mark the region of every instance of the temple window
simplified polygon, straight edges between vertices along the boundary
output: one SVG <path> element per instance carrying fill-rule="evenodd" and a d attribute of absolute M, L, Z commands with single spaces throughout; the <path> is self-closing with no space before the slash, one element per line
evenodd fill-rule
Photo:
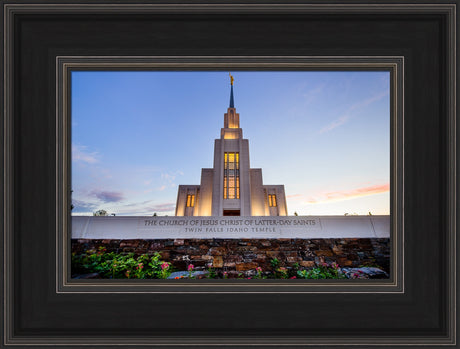
<path fill-rule="evenodd" d="M 269 203 L 269 207 L 276 207 L 277 205 L 276 199 L 276 195 L 274 194 L 269 194 L 268 197 Z"/>
<path fill-rule="evenodd" d="M 195 195 L 189 195 L 191 194 L 187 195 L 187 199 L 186 204 L 187 207 L 194 207 Z"/>
<path fill-rule="evenodd" d="M 224 180 L 223 187 L 224 185 L 223 199 L 240 199 L 239 162 L 239 153 L 225 152 L 224 155 Z"/>

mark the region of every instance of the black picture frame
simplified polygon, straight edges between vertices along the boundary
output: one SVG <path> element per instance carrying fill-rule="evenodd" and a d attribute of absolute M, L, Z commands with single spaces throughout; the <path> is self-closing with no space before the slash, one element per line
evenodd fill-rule
<path fill-rule="evenodd" d="M 404 57 L 377 56 L 369 57 L 344 56 L 320 57 L 298 56 L 294 57 L 284 56 L 269 57 L 211 56 L 204 57 L 190 56 L 144 56 L 140 57 L 92 56 L 56 56 L 56 63 L 56 129 L 56 139 L 57 167 L 62 170 L 58 183 L 56 204 L 57 220 L 56 239 L 57 243 L 56 282 L 56 292 L 137 292 L 129 282 L 113 280 L 109 283 L 102 283 L 98 280 L 76 280 L 71 278 L 71 241 L 81 241 L 72 235 L 72 218 L 68 215 L 71 198 L 69 188 L 72 188 L 70 168 L 71 164 L 71 143 L 70 126 L 72 122 L 71 113 L 71 72 L 82 71 L 210 71 L 230 70 L 235 71 L 267 70 L 274 71 L 385 71 L 389 73 L 390 81 L 389 87 L 391 104 L 388 121 L 391 132 L 390 156 L 392 160 L 390 172 L 391 195 L 390 202 L 393 213 L 390 218 L 392 225 L 389 240 L 389 255 L 390 272 L 387 280 L 375 280 L 367 284 L 330 280 L 326 283 L 319 281 L 288 283 L 281 281 L 243 283 L 239 280 L 203 281 L 191 285 L 188 280 L 173 281 L 159 280 L 153 283 L 149 280 L 138 280 L 136 287 L 141 292 L 159 293 L 172 292 L 186 293 L 203 292 L 215 293 L 230 292 L 276 292 L 280 293 L 357 292 L 403 292 L 404 284 L 403 254 L 402 199 L 403 173 L 403 133 L 402 135 L 404 117 L 402 100 L 404 95 L 403 83 L 404 69 Z"/>
<path fill-rule="evenodd" d="M 86 2 L 8 1 L 2 0 L 3 29 L 2 122 L 3 159 L 2 204 L 3 237 L 2 242 L 3 272 L 2 285 L 3 307 L 2 346 L 45 347 L 143 347 L 184 347 L 257 346 L 261 347 L 414 346 L 435 347 L 456 344 L 457 212 L 457 95 L 457 0 L 432 4 L 424 1 L 394 2 L 347 1 L 243 2 L 158 2 L 100 1 Z M 403 57 L 404 93 L 400 105 L 404 114 L 395 154 L 402 154 L 396 163 L 402 175 L 396 202 L 402 213 L 393 227 L 402 232 L 402 279 L 395 289 L 378 289 L 364 281 L 355 292 L 346 292 L 324 282 L 316 285 L 317 292 L 283 291 L 284 284 L 270 284 L 267 291 L 252 290 L 243 282 L 236 292 L 229 290 L 214 292 L 220 285 L 207 285 L 195 293 L 193 280 L 179 292 L 154 292 L 132 281 L 120 293 L 104 284 L 94 291 L 89 281 L 83 289 L 61 288 L 58 275 L 63 275 L 59 251 L 63 244 L 57 233 L 66 223 L 63 177 L 66 168 L 58 135 L 69 126 L 59 124 L 57 105 L 61 98 L 56 78 L 59 74 L 59 57 L 96 57 L 134 56 L 143 57 L 244 57 L 261 61 L 261 57 L 269 57 L 274 62 L 280 57 Z"/>

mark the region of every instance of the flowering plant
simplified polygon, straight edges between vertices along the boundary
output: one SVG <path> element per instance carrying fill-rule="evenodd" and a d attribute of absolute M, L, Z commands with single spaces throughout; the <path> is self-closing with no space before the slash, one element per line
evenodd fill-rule
<path fill-rule="evenodd" d="M 212 279 L 217 277 L 217 273 L 215 271 L 213 267 L 213 264 L 212 263 L 208 263 L 207 266 L 208 266 L 208 270 L 207 270 L 208 272 L 207 277 L 208 279 Z"/>
<path fill-rule="evenodd" d="M 154 278 L 167 278 L 171 273 L 171 265 L 165 262 L 160 259 L 161 255 L 157 252 L 152 255 L 143 254 L 136 257 L 134 253 L 120 254 L 112 252 L 106 253 L 106 247 L 101 247 L 96 250 L 89 250 L 85 253 L 80 255 L 72 254 L 72 274 L 86 274 L 98 272 L 101 277 L 106 278 L 118 279 L 125 278 L 137 278 L 141 279 Z"/>
<path fill-rule="evenodd" d="M 326 263 L 321 263 L 318 267 L 307 270 L 301 270 L 297 271 L 297 275 L 301 278 L 310 279 L 341 279 L 346 277 L 340 270 L 339 266 L 335 262 L 330 265 Z"/>
<path fill-rule="evenodd" d="M 283 267 L 279 267 L 276 271 L 278 272 L 281 279 L 287 279 L 288 277 L 288 272 L 287 268 Z"/>
<path fill-rule="evenodd" d="M 191 280 L 193 272 L 194 268 L 194 265 L 193 264 L 189 264 L 187 268 L 187 269 L 189 273 L 189 277 Z"/>
<path fill-rule="evenodd" d="M 256 278 L 260 279 L 264 278 L 262 276 L 262 269 L 261 267 L 257 267 L 256 270 L 257 273 Z"/>
<path fill-rule="evenodd" d="M 161 271 L 160 275 L 159 275 L 161 279 L 166 279 L 170 274 L 169 267 L 170 269 L 170 264 L 167 262 L 165 262 L 161 264 Z"/>
<path fill-rule="evenodd" d="M 139 262 L 135 268 L 136 271 L 135 272 L 136 278 L 144 278 L 144 274 L 146 274 L 143 272 L 144 264 L 141 262 L 140 264 Z"/>

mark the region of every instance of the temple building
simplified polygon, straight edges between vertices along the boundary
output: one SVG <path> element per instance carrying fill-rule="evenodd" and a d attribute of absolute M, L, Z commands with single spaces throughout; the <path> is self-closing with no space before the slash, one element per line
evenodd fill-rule
<path fill-rule="evenodd" d="M 221 130 L 220 139 L 215 139 L 214 150 L 214 163 L 213 168 L 202 168 L 200 185 L 179 185 L 175 215 L 180 216 L 286 216 L 287 212 L 284 185 L 264 185 L 262 178 L 262 168 L 250 168 L 248 139 L 243 139 L 243 133 L 240 127 L 240 117 L 234 105 L 233 86 L 233 77 L 230 76 L 231 87 L 229 107 L 224 115 L 224 126 Z"/>

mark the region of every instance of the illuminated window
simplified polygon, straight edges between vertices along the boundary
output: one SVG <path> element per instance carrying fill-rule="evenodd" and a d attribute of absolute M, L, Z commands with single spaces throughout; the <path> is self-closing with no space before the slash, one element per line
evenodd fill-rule
<path fill-rule="evenodd" d="M 268 195 L 269 203 L 269 207 L 276 207 L 277 205 L 276 199 L 276 195 L 272 194 L 270 194 Z"/>
<path fill-rule="evenodd" d="M 189 207 L 194 207 L 194 205 L 195 195 L 187 195 L 187 199 L 186 206 Z"/>
<path fill-rule="evenodd" d="M 223 199 L 240 199 L 240 192 L 239 169 L 239 153 L 229 153 L 225 152 L 224 155 L 224 186 Z"/>

